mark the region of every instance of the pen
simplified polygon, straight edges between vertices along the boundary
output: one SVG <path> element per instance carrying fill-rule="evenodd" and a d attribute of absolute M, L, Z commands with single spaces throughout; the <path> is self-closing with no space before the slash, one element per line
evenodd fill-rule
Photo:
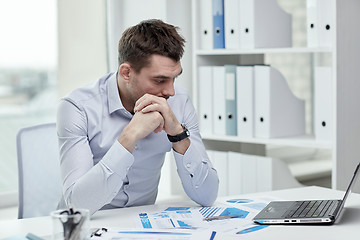
<path fill-rule="evenodd" d="M 212 231 L 212 233 L 210 237 L 210 240 L 214 240 L 216 233 L 215 231 Z"/>
<path fill-rule="evenodd" d="M 219 220 L 228 219 L 235 218 L 243 216 L 242 214 L 235 214 L 233 215 L 227 215 L 217 216 L 207 217 L 202 220 L 206 221 Z"/>

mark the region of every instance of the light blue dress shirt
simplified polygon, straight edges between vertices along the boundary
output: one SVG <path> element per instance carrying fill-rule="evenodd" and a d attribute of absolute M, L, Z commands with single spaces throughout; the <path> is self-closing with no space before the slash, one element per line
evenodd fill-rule
<path fill-rule="evenodd" d="M 67 96 L 61 99 L 58 107 L 57 126 L 59 140 L 61 168 L 64 198 L 67 205 L 72 207 L 89 209 L 91 214 L 100 209 L 153 204 L 156 199 L 161 170 L 165 157 L 165 153 L 170 151 L 172 147 L 165 132 L 152 133 L 138 142 L 132 154 L 125 149 L 117 140 L 122 131 L 132 118 L 132 114 L 123 107 L 117 86 L 116 73 L 112 73 L 103 77 L 94 83 L 75 90 Z M 169 98 L 168 102 L 179 122 L 184 124 L 189 128 L 191 144 L 184 155 L 174 152 L 177 168 L 184 190 L 192 200 L 203 206 L 209 206 L 216 200 L 218 189 L 218 176 L 207 155 L 199 133 L 197 117 L 193 106 L 185 90 L 175 87 L 175 96 Z"/>

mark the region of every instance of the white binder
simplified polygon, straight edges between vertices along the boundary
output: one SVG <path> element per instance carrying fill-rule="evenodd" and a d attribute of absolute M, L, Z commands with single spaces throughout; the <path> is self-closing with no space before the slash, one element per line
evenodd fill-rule
<path fill-rule="evenodd" d="M 285 162 L 280 159 L 260 156 L 257 156 L 257 186 L 256 188 L 258 192 L 270 191 L 289 188 L 300 187 L 301 185 L 295 178 L 292 174 L 289 168 Z"/>
<path fill-rule="evenodd" d="M 274 68 L 270 66 L 254 66 L 255 82 L 255 137 L 264 138 L 272 138 L 299 135 L 305 134 L 305 104 L 304 100 L 301 100 L 294 96 L 282 74 Z"/>
<path fill-rule="evenodd" d="M 242 172 L 242 168 L 243 168 L 241 163 L 242 159 L 241 158 L 242 154 L 241 153 L 233 152 L 228 152 L 228 184 L 229 182 L 228 191 L 228 195 L 235 195 L 243 193 L 242 187 L 243 183 Z"/>
<path fill-rule="evenodd" d="M 205 50 L 213 49 L 213 24 L 212 5 L 212 1 L 210 0 L 200 0 L 199 2 L 200 26 L 200 35 L 199 33 L 200 39 L 200 49 L 207 49 Z"/>
<path fill-rule="evenodd" d="M 225 65 L 225 119 L 226 131 L 226 135 L 232 136 L 236 136 L 237 134 L 237 106 L 236 79 L 236 65 Z"/>
<path fill-rule="evenodd" d="M 317 0 L 308 0 L 306 1 L 307 11 L 307 43 L 308 47 L 318 47 L 318 26 L 319 28 L 317 17 Z"/>
<path fill-rule="evenodd" d="M 333 44 L 333 37 L 335 24 L 334 23 L 334 1 L 330 0 L 317 0 L 318 2 L 318 7 L 317 5 L 319 17 L 318 23 L 319 21 L 319 29 L 318 27 L 319 32 L 318 39 L 320 48 L 321 47 L 331 47 Z"/>
<path fill-rule="evenodd" d="M 239 0 L 224 0 L 224 17 L 225 39 L 225 48 L 228 49 L 239 49 L 240 47 L 240 24 L 239 19 L 240 21 L 239 10 L 240 12 L 239 4 Z"/>
<path fill-rule="evenodd" d="M 281 47 L 292 47 L 292 18 L 290 14 L 285 12 L 278 4 L 276 0 L 240 0 L 240 34 L 241 48 L 258 48 Z"/>
<path fill-rule="evenodd" d="M 317 141 L 325 141 L 327 142 L 332 140 L 332 130 L 333 126 L 332 115 L 332 110 L 333 106 L 332 99 L 332 71 L 331 67 L 315 67 L 314 82 L 314 101 L 315 105 L 314 110 L 315 119 L 314 124 L 315 137 Z"/>
<path fill-rule="evenodd" d="M 242 189 L 243 193 L 252 193 L 257 191 L 257 156 L 253 155 L 241 154 L 241 163 L 242 169 L 241 167 L 242 183 Z"/>
<path fill-rule="evenodd" d="M 247 137 L 252 138 L 254 135 L 254 66 L 238 66 L 237 69 L 237 87 L 236 85 L 237 91 L 237 135 L 240 137 Z"/>
<path fill-rule="evenodd" d="M 213 69 L 213 133 L 215 134 L 222 135 L 226 135 L 225 112 L 225 70 L 224 66 L 214 66 Z"/>
<path fill-rule="evenodd" d="M 334 9 L 335 11 L 334 1 L 330 0 L 307 0 L 306 4 L 307 6 L 307 39 L 309 47 L 331 47 L 333 44 L 334 26 Z"/>
<path fill-rule="evenodd" d="M 213 95 L 213 85 L 212 66 L 200 66 L 198 70 L 199 70 L 199 97 L 199 128 L 201 134 L 213 134 Z"/>
<path fill-rule="evenodd" d="M 213 165 L 217 172 L 219 180 L 219 185 L 218 196 L 227 196 L 228 194 L 228 159 L 227 155 L 228 153 L 224 151 L 212 151 L 212 157 L 211 161 Z"/>
<path fill-rule="evenodd" d="M 256 165 L 257 177 L 256 188 L 257 192 L 269 191 L 273 190 L 273 159 L 268 157 L 258 156 L 257 155 L 256 161 Z"/>

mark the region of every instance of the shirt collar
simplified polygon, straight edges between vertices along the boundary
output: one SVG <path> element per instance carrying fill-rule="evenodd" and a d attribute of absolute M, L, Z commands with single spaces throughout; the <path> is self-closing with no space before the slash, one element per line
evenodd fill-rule
<path fill-rule="evenodd" d="M 108 102 L 109 114 L 121 109 L 125 109 L 121 101 L 121 100 L 118 88 L 117 79 L 117 72 L 114 72 L 110 77 L 108 81 L 108 85 L 107 89 L 108 93 Z"/>

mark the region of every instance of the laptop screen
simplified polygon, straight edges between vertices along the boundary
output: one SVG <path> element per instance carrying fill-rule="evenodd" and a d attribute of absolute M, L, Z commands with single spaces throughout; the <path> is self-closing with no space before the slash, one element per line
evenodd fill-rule
<path fill-rule="evenodd" d="M 354 172 L 354 174 L 352 178 L 344 196 L 342 202 L 340 206 L 340 210 L 341 209 L 344 207 L 345 202 L 347 198 L 351 192 L 354 184 L 355 183 L 357 178 L 359 174 L 360 163 L 359 163 L 356 168 Z M 340 214 L 340 212 L 339 210 L 336 217 Z"/>

